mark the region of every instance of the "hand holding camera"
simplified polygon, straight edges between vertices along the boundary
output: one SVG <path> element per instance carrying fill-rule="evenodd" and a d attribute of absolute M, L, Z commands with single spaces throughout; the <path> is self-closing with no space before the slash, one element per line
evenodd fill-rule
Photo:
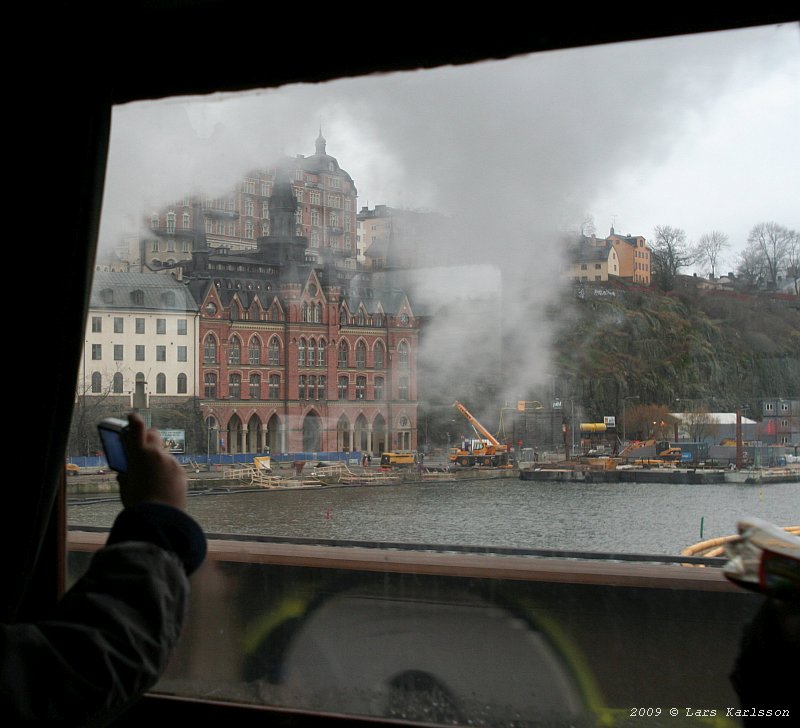
<path fill-rule="evenodd" d="M 123 505 L 127 507 L 146 501 L 160 502 L 185 510 L 188 482 L 184 470 L 175 458 L 163 449 L 160 434 L 156 428 L 147 428 L 139 415 L 130 413 L 127 421 L 116 419 L 104 419 L 98 426 L 109 467 L 116 471 Z"/>

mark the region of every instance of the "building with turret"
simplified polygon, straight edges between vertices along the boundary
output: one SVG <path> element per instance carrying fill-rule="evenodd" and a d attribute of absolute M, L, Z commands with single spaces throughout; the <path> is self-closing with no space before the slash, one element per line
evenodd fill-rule
<path fill-rule="evenodd" d="M 326 150 L 326 141 L 321 132 L 315 142 L 315 154 L 308 156 L 285 157 L 270 167 L 252 170 L 243 176 L 239 184 L 227 194 L 214 197 L 185 197 L 150 213 L 145 222 L 137 251 L 120 253 L 138 259 L 129 263 L 141 266 L 142 270 L 156 270 L 173 265 L 191 254 L 197 222 L 195 209 L 198 202 L 208 246 L 214 249 L 226 249 L 233 253 L 257 250 L 259 238 L 273 234 L 270 204 L 278 171 L 288 172 L 291 184 L 291 192 L 297 202 L 295 216 L 290 222 L 294 230 L 294 236 L 305 238 L 309 255 L 330 254 L 343 266 L 355 267 L 356 249 L 356 210 L 357 190 L 351 177 Z"/>
<path fill-rule="evenodd" d="M 417 390 L 416 371 L 418 324 L 406 293 L 375 281 L 370 274 L 341 267 L 340 249 L 310 247 L 307 237 L 297 235 L 300 203 L 296 191 L 293 166 L 277 168 L 269 201 L 270 234 L 260 236 L 251 251 L 212 247 L 203 224 L 194 231 L 191 259 L 180 264 L 180 274 L 200 309 L 199 351 L 201 384 L 200 407 L 210 433 L 211 452 L 252 453 L 359 451 L 377 454 L 390 449 L 413 450 L 417 442 Z"/>

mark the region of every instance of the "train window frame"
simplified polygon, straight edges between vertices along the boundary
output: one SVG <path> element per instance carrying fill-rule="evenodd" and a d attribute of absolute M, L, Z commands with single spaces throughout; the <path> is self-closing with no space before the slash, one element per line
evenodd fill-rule
<path fill-rule="evenodd" d="M 704 15 L 695 10 L 690 14 L 658 23 L 630 20 L 628 24 L 600 23 L 596 17 L 589 17 L 561 35 L 555 30 L 557 20 L 552 20 L 553 28 L 541 30 L 534 38 L 510 28 L 504 28 L 505 41 L 493 42 L 487 37 L 482 45 L 470 32 L 459 42 L 451 45 L 425 33 L 422 53 L 415 55 L 406 48 L 407 33 L 398 34 L 405 40 L 396 46 L 390 43 L 368 63 L 349 57 L 324 69 L 301 64 L 294 60 L 295 70 L 281 65 L 283 82 L 305 78 L 322 80 L 369 71 L 416 67 L 421 61 L 430 68 L 453 62 L 477 61 L 497 56 L 597 43 L 767 24 L 796 19 L 767 13 L 730 13 L 723 21 L 711 13 Z M 366 725 L 386 725 L 389 721 L 371 718 L 307 715 L 302 712 L 243 705 L 224 705 L 198 699 L 148 695 L 139 710 L 163 717 L 170 713 L 183 718 L 195 710 L 208 717 L 210 710 L 226 716 L 238 713 L 242 721 L 263 720 L 264 712 L 272 712 L 286 724 L 350 725 L 357 722 Z M 125 81 L 116 87 L 112 81 L 93 96 L 88 93 L 79 97 L 93 107 L 81 121 L 88 118 L 97 123 L 93 140 L 103 158 L 103 146 L 107 152 L 108 115 L 114 103 L 123 103 L 130 100 L 170 95 L 170 81 L 156 79 L 156 69 L 151 66 L 146 70 L 151 74 L 124 71 Z M 69 200 L 59 203 L 71 212 L 65 219 L 75 220 L 80 214 L 80 232 L 88 232 L 86 247 L 86 266 L 90 269 L 96 244 L 96 225 L 102 203 L 102 187 L 97 185 L 98 166 L 103 167 L 103 160 L 92 159 L 82 171 L 81 183 Z M 54 565 L 60 573 L 58 590 L 63 590 L 66 555 L 65 473 L 63 467 L 42 473 L 42 491 L 46 494 L 48 486 L 55 485 L 57 497 L 50 502 L 57 518 L 42 530 L 56 528 L 56 539 L 48 540 L 42 554 L 46 572 Z M 208 27 L 209 12 L 220 12 L 220 2 L 192 3 L 166 3 L 161 15 L 147 7 L 150 3 L 131 4 L 134 22 L 128 32 L 150 26 L 154 18 L 175 20 L 182 13 L 189 26 L 198 29 Z M 177 93 L 235 88 L 264 88 L 263 79 L 241 62 L 240 74 L 226 83 L 221 76 L 211 73 L 206 81 L 191 79 L 178 84 Z M 54 11 L 55 21 L 70 15 L 70 25 L 90 27 L 80 10 L 71 9 Z M 64 78 L 75 77 L 86 71 L 85 55 L 64 65 Z M 50 51 L 64 59 L 71 58 L 71 53 L 54 34 Z M 61 347 L 64 358 L 76 368 L 75 346 L 66 344 Z M 44 149 L 53 152 L 51 160 L 73 160 L 70 153 L 56 150 L 55 145 Z M 135 724 L 140 712 L 123 716 L 116 725 Z M 69 408 L 66 393 L 60 392 L 59 413 Z M 67 451 L 62 439 L 55 444 L 53 453 Z M 50 430 L 56 431 L 65 424 L 54 417 Z M 207 12 L 200 9 L 194 20 L 189 5 L 203 6 Z M 276 72 L 268 86 L 281 83 L 281 72 Z M 72 209 L 77 200 L 83 200 L 79 214 Z M 86 46 L 93 56 L 95 44 L 87 41 Z M 85 324 L 86 302 L 84 298 L 82 319 Z M 109 51 L 108 46 L 98 44 L 101 50 Z M 590 30 L 593 23 L 602 31 Z M 88 198 L 90 210 L 83 209 Z M 45 45 L 51 35 L 45 32 Z"/>

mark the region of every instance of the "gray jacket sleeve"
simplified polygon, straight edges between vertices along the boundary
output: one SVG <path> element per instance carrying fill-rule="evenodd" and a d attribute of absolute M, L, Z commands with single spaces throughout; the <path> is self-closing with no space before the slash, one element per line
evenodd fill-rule
<path fill-rule="evenodd" d="M 67 592 L 50 618 L 34 623 L 3 625 L 0 631 L 0 716 L 29 721 L 47 721 L 65 725 L 83 725 L 111 717 L 156 683 L 165 668 L 187 615 L 190 588 L 187 574 L 203 560 L 206 542 L 198 526 L 192 522 L 195 533 L 192 549 L 203 552 L 190 557 L 177 546 L 173 548 L 163 542 L 163 535 L 153 535 L 146 527 L 130 525 L 134 516 L 151 522 L 155 516 L 149 511 L 129 514 L 113 529 L 107 545 L 94 554 L 86 574 Z"/>

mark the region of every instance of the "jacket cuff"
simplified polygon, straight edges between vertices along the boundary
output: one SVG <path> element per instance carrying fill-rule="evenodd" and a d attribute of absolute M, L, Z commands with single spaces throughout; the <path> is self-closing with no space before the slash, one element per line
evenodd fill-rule
<path fill-rule="evenodd" d="M 164 549 L 175 553 L 181 560 L 187 575 L 191 575 L 204 561 L 207 550 L 207 543 L 205 535 L 197 522 L 182 510 L 166 504 L 154 502 L 144 502 L 125 508 L 116 518 L 107 541 L 108 545 L 128 541 L 143 541 L 152 543 Z"/>

